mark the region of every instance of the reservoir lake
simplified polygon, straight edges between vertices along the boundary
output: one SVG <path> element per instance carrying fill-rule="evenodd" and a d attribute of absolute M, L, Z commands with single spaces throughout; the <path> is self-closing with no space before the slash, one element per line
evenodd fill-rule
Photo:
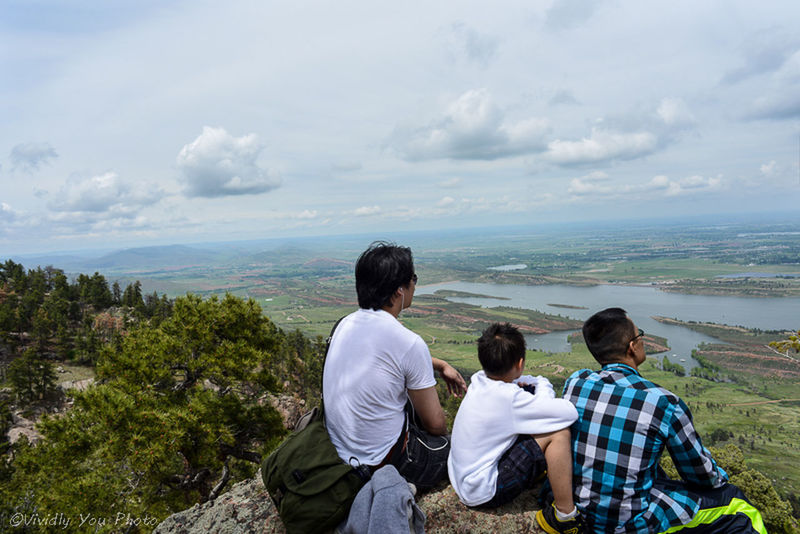
<path fill-rule="evenodd" d="M 654 320 L 653 315 L 689 321 L 708 322 L 768 330 L 795 330 L 800 327 L 800 298 L 756 298 L 721 296 L 690 295 L 665 292 L 650 286 L 601 285 L 588 287 L 561 285 L 537 285 L 533 286 L 464 282 L 448 282 L 423 286 L 416 289 L 417 294 L 432 294 L 442 289 L 492 296 L 498 298 L 466 297 L 448 297 L 448 300 L 485 307 L 498 307 L 502 306 L 531 309 L 546 313 L 584 320 L 597 311 L 610 307 L 623 307 L 637 326 L 649 333 L 667 338 L 670 351 L 653 355 L 660 359 L 666 355 L 671 362 L 682 364 L 688 371 L 697 364 L 691 357 L 691 351 L 701 343 L 720 342 L 713 338 L 680 326 L 662 324 Z M 571 350 L 567 337 L 572 331 L 562 331 L 538 336 L 526 335 L 527 348 L 550 352 L 567 352 Z M 564 304 L 581 308 L 565 308 Z"/>

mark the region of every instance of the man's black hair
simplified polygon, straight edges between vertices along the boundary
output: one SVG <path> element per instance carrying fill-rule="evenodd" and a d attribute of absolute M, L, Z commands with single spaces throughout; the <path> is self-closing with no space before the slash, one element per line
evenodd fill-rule
<path fill-rule="evenodd" d="M 589 350 L 598 362 L 602 364 L 619 361 L 620 357 L 627 353 L 628 345 L 636 334 L 635 327 L 623 308 L 609 308 L 593 314 L 584 324 L 582 330 L 584 339 Z"/>
<path fill-rule="evenodd" d="M 398 288 L 408 286 L 414 274 L 414 266 L 411 250 L 407 247 L 398 246 L 393 243 L 375 241 L 359 257 L 356 263 L 355 272 L 356 288 L 359 307 L 366 309 L 380 310 L 385 306 L 390 306 L 393 295 Z"/>
<path fill-rule="evenodd" d="M 517 328 L 508 323 L 493 323 L 484 330 L 478 341 L 478 357 L 484 371 L 489 375 L 498 376 L 505 375 L 520 359 L 525 357 L 526 346 L 524 338 Z"/>

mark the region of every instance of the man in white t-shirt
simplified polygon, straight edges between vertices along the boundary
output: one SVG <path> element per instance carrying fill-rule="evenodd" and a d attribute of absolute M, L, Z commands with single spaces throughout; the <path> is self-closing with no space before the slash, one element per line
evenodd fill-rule
<path fill-rule="evenodd" d="M 445 415 L 438 399 L 434 370 L 441 374 L 451 393 L 459 394 L 467 389 L 464 379 L 451 365 L 431 356 L 427 346 L 421 337 L 403 326 L 398 320 L 399 312 L 411 305 L 417 281 L 410 249 L 380 242 L 371 245 L 358 259 L 355 270 L 356 287 L 360 309 L 342 319 L 332 337 L 324 369 L 323 393 L 327 429 L 340 457 L 345 461 L 375 468 L 395 461 L 397 449 L 404 447 L 406 401 L 411 402 L 424 430 L 433 435 L 445 435 L 447 431 Z"/>

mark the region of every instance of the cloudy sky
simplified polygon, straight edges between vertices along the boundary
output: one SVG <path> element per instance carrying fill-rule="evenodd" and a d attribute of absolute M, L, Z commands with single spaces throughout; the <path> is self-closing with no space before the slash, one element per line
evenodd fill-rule
<path fill-rule="evenodd" d="M 717 213 L 797 211 L 800 187 L 800 2 L 736 0 L 645 2 L 637 0 L 543 0 L 479 2 L 323 2 L 127 0 L 3 0 L 0 15 L 0 254 L 286 236 L 389 231 Z"/>

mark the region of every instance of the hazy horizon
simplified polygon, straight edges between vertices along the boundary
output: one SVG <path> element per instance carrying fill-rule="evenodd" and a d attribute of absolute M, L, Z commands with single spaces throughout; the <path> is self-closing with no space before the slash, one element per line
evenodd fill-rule
<path fill-rule="evenodd" d="M 499 236 L 508 231 L 557 236 L 583 232 L 588 230 L 617 232 L 627 230 L 638 232 L 649 230 L 656 232 L 661 228 L 690 230 L 712 227 L 728 228 L 732 226 L 748 228 L 765 227 L 780 227 L 794 234 L 800 232 L 800 212 L 765 213 L 731 214 L 711 214 L 688 217 L 672 217 L 556 222 L 536 224 L 523 224 L 406 230 L 357 232 L 333 234 L 273 236 L 244 239 L 214 240 L 146 242 L 126 245 L 55 250 L 8 251 L 0 250 L 0 261 L 11 258 L 19 260 L 66 257 L 98 258 L 107 255 L 131 250 L 155 248 L 185 247 L 197 250 L 217 250 L 225 248 L 246 248 L 251 245 L 273 247 L 285 244 L 322 243 L 329 245 L 348 241 L 357 249 L 377 240 L 389 240 L 405 246 L 418 239 L 447 239 L 454 235 L 482 237 Z"/>
<path fill-rule="evenodd" d="M 127 0 L 111 3 L 71 0 L 11 0 L 0 7 L 2 127 L 0 138 L 0 251 L 14 254 L 256 239 L 541 224 L 798 210 L 800 194 L 800 3 L 784 0 L 763 4 L 744 1 L 672 2 L 550 0 L 534 3 L 409 3 L 387 6 L 351 2 L 260 3 Z"/>

